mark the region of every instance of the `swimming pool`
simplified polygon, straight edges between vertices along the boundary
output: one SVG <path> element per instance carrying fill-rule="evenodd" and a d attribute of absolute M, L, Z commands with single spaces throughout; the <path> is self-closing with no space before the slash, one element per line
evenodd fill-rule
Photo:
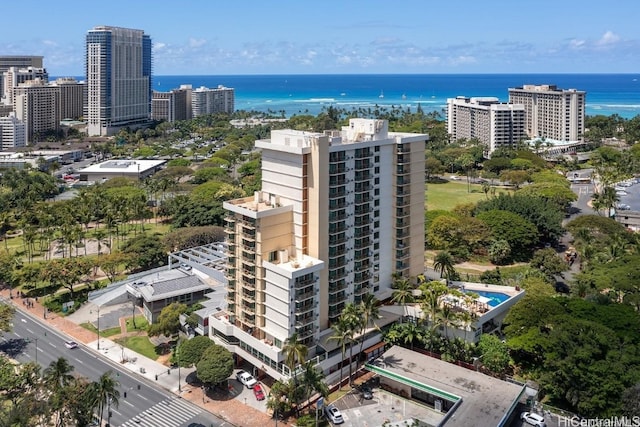
<path fill-rule="evenodd" d="M 481 296 L 489 299 L 488 306 L 495 307 L 510 298 L 510 296 L 506 294 L 498 292 L 485 291 L 477 290 L 467 290 L 467 292 L 471 292 L 477 294 Z"/>

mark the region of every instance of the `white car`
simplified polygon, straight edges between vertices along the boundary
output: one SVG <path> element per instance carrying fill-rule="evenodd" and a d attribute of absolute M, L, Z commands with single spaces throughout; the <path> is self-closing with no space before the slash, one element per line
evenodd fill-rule
<path fill-rule="evenodd" d="M 523 412 L 520 417 L 522 421 L 526 422 L 528 424 L 539 427 L 545 427 L 546 425 L 544 419 L 541 415 L 535 413 L 527 412 Z"/>
<path fill-rule="evenodd" d="M 236 379 L 245 386 L 250 389 L 254 387 L 257 383 L 257 381 L 252 375 L 245 371 L 241 370 L 242 371 L 238 371 L 236 375 Z"/>
<path fill-rule="evenodd" d="M 324 410 L 327 417 L 333 424 L 342 424 L 344 421 L 343 417 L 341 413 L 338 408 L 333 405 L 327 405 Z"/>
<path fill-rule="evenodd" d="M 78 347 L 78 346 L 77 342 L 73 341 L 65 341 L 64 345 L 69 349 L 74 349 Z"/>

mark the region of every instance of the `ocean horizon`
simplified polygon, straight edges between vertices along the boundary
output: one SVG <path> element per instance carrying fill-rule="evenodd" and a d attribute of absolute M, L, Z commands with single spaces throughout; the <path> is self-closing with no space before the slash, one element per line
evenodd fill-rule
<path fill-rule="evenodd" d="M 152 82 L 153 90 L 165 92 L 190 84 L 194 89 L 200 87 L 216 88 L 220 85 L 235 89 L 235 110 L 250 110 L 283 114 L 288 117 L 293 115 L 308 114 L 316 115 L 329 106 L 350 110 L 359 108 L 392 107 L 415 110 L 420 106 L 426 112 L 442 113 L 446 106 L 446 100 L 457 96 L 480 97 L 495 97 L 505 103 L 508 99 L 508 88 L 517 87 L 527 84 L 545 84 L 554 85 L 561 89 L 576 89 L 586 92 L 586 115 L 617 115 L 629 119 L 640 114 L 640 74 L 556 74 L 542 74 L 313 74 L 225 75 L 154 75 Z"/>

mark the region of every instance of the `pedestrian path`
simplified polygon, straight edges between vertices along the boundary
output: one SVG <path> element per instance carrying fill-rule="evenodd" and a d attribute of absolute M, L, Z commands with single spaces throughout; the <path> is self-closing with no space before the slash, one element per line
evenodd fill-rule
<path fill-rule="evenodd" d="M 121 427 L 172 427 L 181 425 L 202 412 L 201 410 L 188 402 L 177 397 L 172 399 L 166 399 L 160 402 L 121 425 Z"/>

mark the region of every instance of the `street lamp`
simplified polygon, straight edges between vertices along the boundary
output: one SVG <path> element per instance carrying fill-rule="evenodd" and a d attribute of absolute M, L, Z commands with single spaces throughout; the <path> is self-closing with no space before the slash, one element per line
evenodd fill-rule
<path fill-rule="evenodd" d="M 37 365 L 38 361 L 38 338 L 35 338 L 35 362 Z"/>
<path fill-rule="evenodd" d="M 178 366 L 178 391 L 180 394 L 181 390 L 181 375 L 180 356 L 180 340 L 179 337 L 176 346 L 176 355 Z"/>

